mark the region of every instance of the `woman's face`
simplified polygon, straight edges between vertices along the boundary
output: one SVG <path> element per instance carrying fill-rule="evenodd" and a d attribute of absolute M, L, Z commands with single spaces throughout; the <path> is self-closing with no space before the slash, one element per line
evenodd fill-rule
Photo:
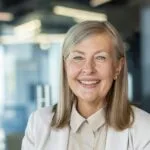
<path fill-rule="evenodd" d="M 98 102 L 103 103 L 108 92 L 112 85 L 112 83 L 114 79 L 115 74 L 118 68 L 118 66 L 115 60 L 115 56 L 111 38 L 106 34 L 101 34 L 97 35 L 94 35 L 90 36 L 82 41 L 78 44 L 74 46 L 72 51 L 70 53 L 65 62 L 65 68 L 68 82 L 71 89 L 78 99 L 78 101 L 92 102 L 97 104 L 100 103 Z"/>

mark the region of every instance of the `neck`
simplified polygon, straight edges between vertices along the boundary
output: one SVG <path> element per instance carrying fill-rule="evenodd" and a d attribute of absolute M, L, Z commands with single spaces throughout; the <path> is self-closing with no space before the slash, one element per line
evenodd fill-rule
<path fill-rule="evenodd" d="M 85 118 L 87 118 L 96 112 L 101 108 L 104 106 L 104 102 L 99 103 L 101 102 L 96 103 L 95 101 L 95 103 L 91 102 L 86 102 L 83 100 L 78 100 L 77 103 L 76 107 L 77 107 L 78 112 Z"/>

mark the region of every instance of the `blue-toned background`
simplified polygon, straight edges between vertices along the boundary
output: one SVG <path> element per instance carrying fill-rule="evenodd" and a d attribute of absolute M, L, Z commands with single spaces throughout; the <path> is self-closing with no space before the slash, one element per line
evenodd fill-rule
<path fill-rule="evenodd" d="M 125 44 L 128 64 L 128 93 L 129 91 L 128 97 L 130 101 L 150 113 L 150 78 L 150 31 L 149 27 L 150 21 L 150 2 L 146 0 L 141 1 L 137 0 L 115 0 L 103 1 L 87 0 L 16 0 L 0 0 L 0 150 L 21 150 L 21 143 L 27 123 L 30 114 L 37 109 L 57 103 L 58 98 L 59 82 L 60 67 L 59 67 L 62 43 L 65 36 L 66 31 L 73 25 L 84 20 L 89 20 L 93 19 L 106 21 L 105 20 L 110 21 L 120 32 Z M 93 12 L 97 14 L 92 15 Z"/>

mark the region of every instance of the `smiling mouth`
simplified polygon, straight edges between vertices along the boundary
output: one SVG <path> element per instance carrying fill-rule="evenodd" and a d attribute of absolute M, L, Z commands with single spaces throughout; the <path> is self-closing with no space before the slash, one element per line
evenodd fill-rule
<path fill-rule="evenodd" d="M 90 81 L 86 80 L 79 80 L 79 83 L 84 87 L 89 88 L 93 88 L 97 86 L 100 82 L 100 80 L 94 80 Z"/>

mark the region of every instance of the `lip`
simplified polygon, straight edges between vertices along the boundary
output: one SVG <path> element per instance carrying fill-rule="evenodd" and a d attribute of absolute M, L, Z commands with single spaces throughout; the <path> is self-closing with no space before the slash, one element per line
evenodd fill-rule
<path fill-rule="evenodd" d="M 79 80 L 84 81 L 92 81 L 101 80 L 99 78 L 93 77 L 81 77 L 77 79 L 77 80 L 81 81 Z"/>
<path fill-rule="evenodd" d="M 78 80 L 78 81 L 82 87 L 87 88 L 95 88 L 100 82 L 100 80 L 94 79 L 87 79 L 89 80 L 85 79 L 81 79 L 83 80 Z"/>

